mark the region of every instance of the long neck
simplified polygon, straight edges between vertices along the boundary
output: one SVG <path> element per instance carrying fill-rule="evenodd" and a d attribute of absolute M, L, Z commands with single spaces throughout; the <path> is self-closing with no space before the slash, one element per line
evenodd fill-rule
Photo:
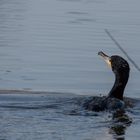
<path fill-rule="evenodd" d="M 112 91 L 110 91 L 108 96 L 111 97 L 117 98 L 118 99 L 123 100 L 123 96 L 124 90 L 128 80 L 129 76 L 129 71 L 127 72 L 120 73 L 116 72 L 115 75 L 115 82 L 111 90 Z"/>

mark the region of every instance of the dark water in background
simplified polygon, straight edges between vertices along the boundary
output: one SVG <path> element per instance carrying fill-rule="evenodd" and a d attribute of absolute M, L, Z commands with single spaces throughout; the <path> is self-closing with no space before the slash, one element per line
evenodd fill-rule
<path fill-rule="evenodd" d="M 66 93 L 61 95 L 63 99 L 59 100 L 58 95 L 52 95 L 53 97 L 47 98 L 48 94 L 35 96 L 29 95 L 1 95 L 1 99 L 0 118 L 1 122 L 0 131 L 1 139 L 47 139 L 75 139 L 83 140 L 98 139 L 113 139 L 113 136 L 109 128 L 110 124 L 110 119 L 106 114 L 96 115 L 84 115 L 80 111 L 80 115 L 66 115 L 64 102 L 72 98 L 72 108 L 77 107 L 74 101 L 80 100 L 78 95 L 75 100 L 75 95 L 68 96 L 69 92 L 87 95 L 97 95 L 100 93 L 107 94 L 113 83 L 114 77 L 112 73 L 97 55 L 98 51 L 102 50 L 109 54 L 118 54 L 126 58 L 122 52 L 117 48 L 104 31 L 104 29 L 108 29 L 111 33 L 127 52 L 134 61 L 140 66 L 139 55 L 140 50 L 139 46 L 140 42 L 140 17 L 139 0 L 54 0 L 0 0 L 0 89 L 15 89 L 47 91 L 63 92 Z M 139 98 L 140 88 L 139 89 L 140 78 L 139 73 L 130 62 L 131 70 L 130 80 L 124 95 L 135 98 Z M 140 129 L 139 118 L 139 109 L 136 109 L 135 113 L 129 115 L 134 119 L 134 123 L 127 130 L 125 134 L 126 139 L 139 139 L 140 135 L 138 131 Z M 56 100 L 62 101 L 62 105 L 59 104 L 46 110 L 44 105 L 47 109 L 48 105 L 58 102 Z M 36 106 L 43 106 L 43 108 L 35 109 Z M 70 105 L 68 103 L 67 109 L 69 110 Z M 9 97 L 9 102 L 7 101 Z"/>
<path fill-rule="evenodd" d="M 108 29 L 111 33 L 124 48 L 135 62 L 140 66 L 139 57 L 140 32 L 139 1 L 137 0 L 132 1 L 124 0 L 113 1 L 111 0 L 39 0 L 41 1 L 36 0 L 1 0 L 0 3 L 0 89 L 25 89 L 49 91 L 59 91 L 79 93 L 92 93 L 107 93 L 112 85 L 113 84 L 114 76 L 101 59 L 97 55 L 97 51 L 102 50 L 109 54 L 118 54 L 125 57 L 119 49 L 114 44 L 107 35 L 103 29 Z M 128 85 L 126 94 L 130 96 L 133 91 L 133 97 L 139 97 L 139 74 L 131 64 L 131 78 Z"/>

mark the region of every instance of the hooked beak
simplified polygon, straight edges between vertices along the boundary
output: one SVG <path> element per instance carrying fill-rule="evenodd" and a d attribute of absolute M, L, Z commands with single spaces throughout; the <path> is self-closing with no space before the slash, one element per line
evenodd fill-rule
<path fill-rule="evenodd" d="M 97 53 L 99 54 L 97 55 L 100 55 L 111 69 L 111 57 L 110 57 L 101 51 Z"/>

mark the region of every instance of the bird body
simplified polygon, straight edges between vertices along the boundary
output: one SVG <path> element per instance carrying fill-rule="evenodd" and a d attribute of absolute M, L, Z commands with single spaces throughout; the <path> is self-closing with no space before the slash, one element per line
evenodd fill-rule
<path fill-rule="evenodd" d="M 127 83 L 129 78 L 129 74 L 130 68 L 128 63 L 125 59 L 120 56 L 116 55 L 114 55 L 110 57 L 104 53 L 103 52 L 99 52 L 98 55 L 102 56 L 102 57 L 109 66 L 110 68 L 111 66 L 113 73 L 114 71 L 115 77 L 115 81 L 113 86 L 109 93 L 105 98 L 105 96 L 101 97 L 93 97 L 93 98 L 89 100 L 84 103 L 84 107 L 89 110 L 95 111 L 112 110 L 123 109 L 125 106 L 125 102 L 123 100 L 124 89 L 125 89 Z"/>
<path fill-rule="evenodd" d="M 107 110 L 112 111 L 119 109 L 123 109 L 125 106 L 125 105 L 124 101 L 121 100 L 113 97 L 109 97 L 107 95 L 107 97 L 105 96 L 101 97 L 97 96 L 93 96 L 95 97 L 91 97 L 93 98 L 89 100 L 84 103 L 84 105 L 85 109 L 98 112 L 101 111 Z"/>

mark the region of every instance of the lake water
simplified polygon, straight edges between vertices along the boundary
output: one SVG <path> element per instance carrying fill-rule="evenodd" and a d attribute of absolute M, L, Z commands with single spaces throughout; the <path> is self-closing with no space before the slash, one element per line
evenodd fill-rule
<path fill-rule="evenodd" d="M 106 95 L 109 91 L 114 81 L 114 76 L 111 71 L 97 54 L 101 50 L 110 55 L 117 54 L 122 56 L 127 59 L 125 55 L 120 51 L 106 33 L 105 29 L 109 30 L 115 39 L 121 44 L 123 48 L 139 67 L 140 65 L 140 58 L 139 54 L 140 50 L 140 15 L 139 0 L 53 0 L 0 0 L 0 82 L 1 96 L 0 121 L 2 125 L 0 127 L 0 139 L 4 140 L 11 139 L 58 139 L 73 139 L 77 140 L 104 139 L 115 139 L 114 133 L 110 132 L 110 118 L 105 114 L 91 115 L 84 115 L 80 111 L 79 115 L 69 115 L 65 111 L 63 103 L 72 99 L 72 109 L 76 104 L 74 103 L 82 97 L 79 95 Z M 126 97 L 139 98 L 140 88 L 139 89 L 140 77 L 139 71 L 129 61 L 131 69 L 130 79 L 125 92 Z M 123 133 L 123 138 L 134 140 L 139 139 L 140 135 L 138 131 L 140 128 L 140 114 L 138 107 L 135 112 L 129 114 L 133 119 L 133 124 L 126 129 L 125 136 Z M 43 107 L 61 101 L 63 105 L 57 104 L 54 108 L 51 107 L 47 110 Z M 17 93 L 11 90 L 21 90 L 24 95 L 19 92 Z M 27 90 L 33 92 L 38 90 L 38 94 L 27 92 Z M 7 95 L 3 90 L 9 90 Z M 66 103 L 69 111 L 70 105 Z M 39 105 L 39 109 L 35 108 Z M 58 97 L 61 95 L 61 99 Z"/>

